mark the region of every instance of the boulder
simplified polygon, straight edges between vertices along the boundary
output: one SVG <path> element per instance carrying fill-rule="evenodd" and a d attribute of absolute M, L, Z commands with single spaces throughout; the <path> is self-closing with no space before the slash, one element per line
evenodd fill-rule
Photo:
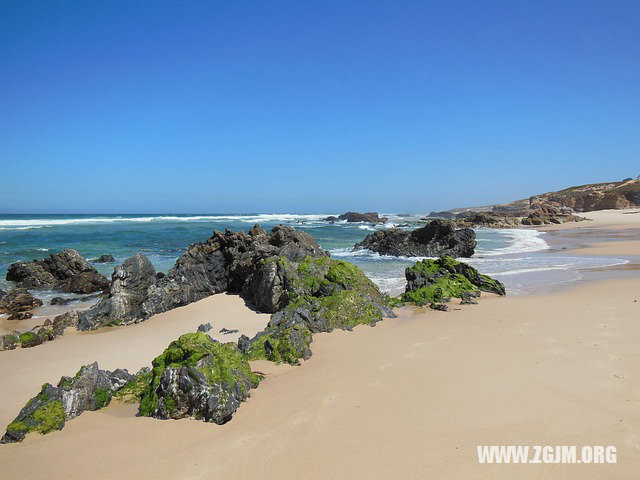
<path fill-rule="evenodd" d="M 206 333 L 212 329 L 212 327 L 210 323 L 205 323 L 207 324 L 200 324 L 197 330 L 197 331 L 201 332 Z"/>
<path fill-rule="evenodd" d="M 36 298 L 25 288 L 14 288 L 5 295 L 0 298 L 0 312 L 10 314 L 10 315 L 22 312 L 26 312 L 38 306 L 42 305 L 42 301 Z"/>
<path fill-rule="evenodd" d="M 506 294 L 504 284 L 486 275 L 479 273 L 476 269 L 465 263 L 457 261 L 450 257 L 445 256 L 435 260 L 423 260 L 406 269 L 405 274 L 407 281 L 405 292 L 395 301 L 399 303 L 411 303 L 419 305 L 437 305 L 448 301 L 453 297 L 462 299 L 466 303 L 474 303 L 472 299 L 480 296 L 481 291 L 502 295 Z"/>
<path fill-rule="evenodd" d="M 345 220 L 349 223 L 372 223 L 376 224 L 381 223 L 385 223 L 387 220 L 386 216 L 381 218 L 377 212 L 357 213 L 359 212 L 347 212 L 337 217 L 338 220 Z"/>
<path fill-rule="evenodd" d="M 156 282 L 156 272 L 148 258 L 140 254 L 136 255 L 124 261 L 122 265 L 116 267 L 112 275 L 108 296 L 87 310 L 80 312 L 77 326 L 79 330 L 90 330 L 102 326 L 135 323 L 143 319 L 142 306 L 147 296 L 148 289 Z"/>
<path fill-rule="evenodd" d="M 327 257 L 306 257 L 301 261 L 291 261 L 283 257 L 272 257 L 261 262 L 260 269 L 248 280 L 243 295 L 262 311 L 268 311 L 273 313 L 267 328 L 250 340 L 240 337 L 239 346 L 252 359 L 266 359 L 276 362 L 284 362 L 295 364 L 301 359 L 307 359 L 311 354 L 310 345 L 313 333 L 331 331 L 336 328 L 349 329 L 358 324 L 374 324 L 383 318 L 394 316 L 386 298 L 358 267 L 345 261 L 334 260 Z"/>
<path fill-rule="evenodd" d="M 115 262 L 115 258 L 111 255 L 107 254 L 103 254 L 97 258 L 92 260 L 93 263 L 111 263 Z"/>
<path fill-rule="evenodd" d="M 142 393 L 139 410 L 139 415 L 165 419 L 193 418 L 222 425 L 230 420 L 242 401 L 249 397 L 251 389 L 257 387 L 260 380 L 259 376 L 251 371 L 247 358 L 234 343 L 222 344 L 213 340 L 205 333 L 197 332 L 183 335 L 177 340 L 171 343 L 164 352 L 153 360 L 150 381 Z"/>
<path fill-rule="evenodd" d="M 83 366 L 74 377 L 62 377 L 56 386 L 46 383 L 42 388 L 39 394 L 34 397 L 26 404 L 12 423 L 7 427 L 6 432 L 0 441 L 0 443 L 9 443 L 22 441 L 28 433 L 36 431 L 43 434 L 62 429 L 67 421 L 76 417 L 86 410 L 96 410 L 108 405 L 114 393 L 132 381 L 134 377 L 125 370 L 118 369 L 113 372 L 99 369 L 98 364 L 94 363 Z"/>
<path fill-rule="evenodd" d="M 410 231 L 394 228 L 375 232 L 369 235 L 361 242 L 355 245 L 354 249 L 368 249 L 383 255 L 402 256 L 412 256 L 435 257 L 443 255 L 449 255 L 455 257 L 469 257 L 473 255 L 476 243 L 474 230 L 466 228 L 456 230 L 453 223 L 440 220 L 433 220 L 423 227 Z"/>
<path fill-rule="evenodd" d="M 15 282 L 21 287 L 32 288 L 50 288 L 67 292 L 78 293 L 90 293 L 103 290 L 108 284 L 106 278 L 95 270 L 84 257 L 74 250 L 65 250 L 56 254 L 51 254 L 49 258 L 27 262 L 22 261 L 11 264 L 8 268 L 6 279 Z"/>

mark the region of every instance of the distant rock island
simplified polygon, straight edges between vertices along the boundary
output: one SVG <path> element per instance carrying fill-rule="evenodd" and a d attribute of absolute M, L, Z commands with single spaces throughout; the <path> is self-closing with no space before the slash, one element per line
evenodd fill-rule
<path fill-rule="evenodd" d="M 640 206 L 640 176 L 636 179 L 629 178 L 616 182 L 601 183 L 570 187 L 559 191 L 546 193 L 507 203 L 487 206 L 458 208 L 430 213 L 427 218 L 443 218 L 453 220 L 461 227 L 482 226 L 494 228 L 512 228 L 522 225 L 538 225 L 570 222 L 584 220 L 577 213 L 609 209 L 621 209 L 634 208 Z"/>
<path fill-rule="evenodd" d="M 352 212 L 347 212 L 343 214 L 338 216 L 330 216 L 324 219 L 330 222 L 341 221 L 345 221 L 349 223 L 374 223 L 372 224 L 385 223 L 388 219 L 385 217 L 380 217 L 378 212 L 368 212 L 364 213 Z"/>

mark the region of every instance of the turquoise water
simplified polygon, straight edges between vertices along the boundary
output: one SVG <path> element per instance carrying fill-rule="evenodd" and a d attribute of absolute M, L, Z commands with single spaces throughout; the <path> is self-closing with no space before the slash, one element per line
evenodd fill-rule
<path fill-rule="evenodd" d="M 139 252 L 149 257 L 157 270 L 166 272 L 191 243 L 206 240 L 214 230 L 246 231 L 257 223 L 267 230 L 278 224 L 285 224 L 310 233 L 335 258 L 341 258 L 355 263 L 384 290 L 396 294 L 404 288 L 404 269 L 418 259 L 386 257 L 367 251 L 352 251 L 351 247 L 374 230 L 391 226 L 412 229 L 422 224 L 418 217 L 399 217 L 390 215 L 390 222 L 383 226 L 341 223 L 330 224 L 322 220 L 328 215 L 280 214 L 210 215 L 164 214 L 160 215 L 0 215 L 0 287 L 5 289 L 11 287 L 5 279 L 7 266 L 12 262 L 40 258 L 67 248 L 76 249 L 89 260 L 103 254 L 112 254 L 118 263 Z M 623 263 L 624 259 L 572 256 L 550 251 L 541 233 L 531 229 L 512 229 L 506 230 L 476 229 L 478 244 L 476 254 L 469 261 L 481 271 L 501 279 L 512 293 L 524 293 L 536 290 L 536 286 L 575 280 L 581 269 Z M 114 264 L 95 264 L 96 268 L 107 276 L 111 274 Z"/>

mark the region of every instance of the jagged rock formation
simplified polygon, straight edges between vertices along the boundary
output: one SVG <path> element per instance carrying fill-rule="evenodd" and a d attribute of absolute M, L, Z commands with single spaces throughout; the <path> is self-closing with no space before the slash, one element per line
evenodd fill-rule
<path fill-rule="evenodd" d="M 49 258 L 27 262 L 22 261 L 11 264 L 8 268 L 6 279 L 17 283 L 19 287 L 32 288 L 50 288 L 67 292 L 86 294 L 104 290 L 108 285 L 107 279 L 96 271 L 83 256 L 74 250 L 65 250 L 56 254 L 51 254 Z"/>
<path fill-rule="evenodd" d="M 98 365 L 95 361 L 93 364 L 83 366 L 74 377 L 62 377 L 56 387 L 48 383 L 43 386 L 39 394 L 32 398 L 8 427 L 0 443 L 9 443 L 22 441 L 29 432 L 35 431 L 45 434 L 55 430 L 61 430 L 67 421 L 76 417 L 86 410 L 96 410 L 105 406 L 110 402 L 113 394 L 135 378 L 125 370 L 118 369 L 113 372 L 99 369 Z"/>
<path fill-rule="evenodd" d="M 347 212 L 337 217 L 331 216 L 324 219 L 327 221 L 333 222 L 341 220 L 346 221 L 349 223 L 374 223 L 372 224 L 384 223 L 388 220 L 387 217 L 380 217 L 377 212 L 368 212 L 364 213 L 352 212 Z"/>
<path fill-rule="evenodd" d="M 71 311 L 64 314 L 56 316 L 53 321 L 49 319 L 45 320 L 44 325 L 35 327 L 31 330 L 26 332 L 16 332 L 0 336 L 0 351 L 5 350 L 11 350 L 18 347 L 27 348 L 33 347 L 61 336 L 66 328 L 77 324 L 78 314 L 76 311 Z"/>
<path fill-rule="evenodd" d="M 139 255 L 128 260 L 114 272 L 109 297 L 83 313 L 77 327 L 82 330 L 94 329 L 107 324 L 124 324 L 142 321 L 152 315 L 194 302 L 213 294 L 226 291 L 242 293 L 246 282 L 259 266 L 261 260 L 274 256 L 282 256 L 291 260 L 328 255 L 311 236 L 287 226 L 275 226 L 269 235 L 257 224 L 248 233 L 227 231 L 223 233 L 216 231 L 207 241 L 192 244 L 184 255 L 177 260 L 175 266 L 165 275 L 157 278 L 150 263 L 144 256 Z"/>
<path fill-rule="evenodd" d="M 457 220 L 455 222 L 456 226 L 460 228 L 485 227 L 488 228 L 516 228 L 520 226 L 521 224 L 520 218 L 498 214 L 491 212 L 466 212 L 456 216 Z"/>
<path fill-rule="evenodd" d="M 419 256 L 434 257 L 444 255 L 449 255 L 455 257 L 470 257 L 473 253 L 476 245 L 475 234 L 472 230 L 467 228 L 456 230 L 453 223 L 440 220 L 433 220 L 425 226 L 412 231 L 408 231 L 396 228 L 378 231 L 369 235 L 361 242 L 355 245 L 355 249 L 368 249 L 383 255 L 402 256 Z"/>
<path fill-rule="evenodd" d="M 230 420 L 242 401 L 250 395 L 250 389 L 257 387 L 260 380 L 259 376 L 251 371 L 247 357 L 240 352 L 234 343 L 220 344 L 202 332 L 184 334 L 177 340 L 171 343 L 164 352 L 153 360 L 150 381 L 142 393 L 139 411 L 140 415 L 165 419 L 194 418 L 218 424 L 223 424 Z"/>
<path fill-rule="evenodd" d="M 15 288 L 0 297 L 0 313 L 8 313 L 10 320 L 19 320 L 32 317 L 32 314 L 28 311 L 38 306 L 42 305 L 42 301 L 33 297 L 26 288 Z"/>
<path fill-rule="evenodd" d="M 480 296 L 481 291 L 502 295 L 506 294 L 504 284 L 486 275 L 480 274 L 476 269 L 465 263 L 457 261 L 450 257 L 445 256 L 435 260 L 423 260 L 406 269 L 405 274 L 407 284 L 405 292 L 394 301 L 398 304 L 409 303 L 420 305 L 437 305 L 448 301 L 454 297 L 462 299 L 462 303 L 474 303 L 472 299 Z M 447 309 L 441 307 L 435 309 Z"/>
<path fill-rule="evenodd" d="M 87 310 L 79 312 L 77 326 L 79 330 L 88 330 L 107 325 L 117 325 L 137 322 L 145 318 L 142 312 L 142 306 L 147 297 L 149 288 L 156 283 L 156 271 L 148 258 L 140 254 L 136 255 L 124 261 L 122 265 L 115 267 L 109 289 L 109 295 Z"/>

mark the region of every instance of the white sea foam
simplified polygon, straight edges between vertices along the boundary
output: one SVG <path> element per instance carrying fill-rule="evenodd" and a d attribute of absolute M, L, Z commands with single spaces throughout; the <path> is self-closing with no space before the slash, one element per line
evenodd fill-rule
<path fill-rule="evenodd" d="M 505 238 L 510 242 L 508 246 L 490 250 L 476 249 L 476 255 L 484 255 L 489 256 L 524 253 L 545 250 L 550 247 L 542 237 L 544 233 L 531 229 L 504 229 L 500 230 L 492 229 L 486 229 L 492 231 L 498 236 Z"/>
<path fill-rule="evenodd" d="M 191 222 L 206 221 L 210 222 L 233 221 L 238 221 L 250 223 L 271 222 L 315 222 L 323 220 L 328 215 L 284 214 L 232 215 L 204 215 L 182 216 L 163 215 L 159 216 L 113 217 L 84 217 L 57 219 L 0 219 L 0 230 L 15 230 L 70 225 L 95 224 L 129 223 L 172 222 Z"/>

